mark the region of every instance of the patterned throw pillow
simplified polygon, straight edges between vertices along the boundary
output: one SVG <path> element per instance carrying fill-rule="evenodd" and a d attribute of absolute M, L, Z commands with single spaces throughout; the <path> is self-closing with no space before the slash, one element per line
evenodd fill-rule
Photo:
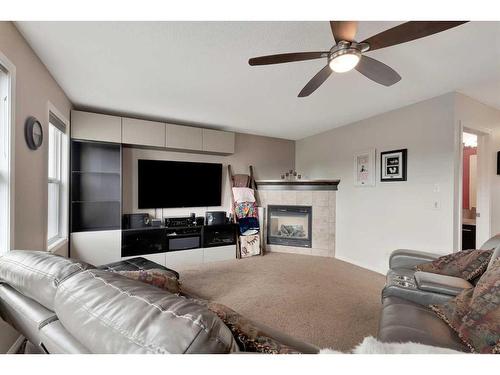
<path fill-rule="evenodd" d="M 457 277 L 467 280 L 471 280 L 481 275 L 485 271 L 487 267 L 493 252 L 493 250 L 464 250 L 444 256 L 443 256 L 431 262 L 420 264 L 415 267 L 416 271 L 421 271 Z"/>
<path fill-rule="evenodd" d="M 479 280 L 475 288 L 471 289 L 466 289 L 453 299 L 441 305 L 431 305 L 430 308 L 457 333 L 460 338 L 470 349 L 473 353 L 500 353 L 500 258 L 498 258 L 488 269 Z"/>
<path fill-rule="evenodd" d="M 284 344 L 283 344 L 268 336 L 257 328 L 252 322 L 226 306 L 218 303 L 208 302 L 207 307 L 219 317 L 232 332 L 241 350 L 248 352 L 254 352 L 272 354 L 299 354 L 300 352 Z"/>
<path fill-rule="evenodd" d="M 180 283 L 177 278 L 170 273 L 160 269 L 153 269 L 149 270 L 129 271 L 117 271 L 117 273 L 131 279 L 143 282 L 167 291 L 171 293 L 176 294 L 180 293 Z"/>

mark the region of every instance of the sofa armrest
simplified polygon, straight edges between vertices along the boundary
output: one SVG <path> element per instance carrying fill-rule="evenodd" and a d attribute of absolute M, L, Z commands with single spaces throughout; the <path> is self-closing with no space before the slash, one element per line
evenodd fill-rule
<path fill-rule="evenodd" d="M 404 249 L 399 249 L 392 252 L 390 256 L 389 263 L 389 268 L 394 269 L 398 268 L 413 269 L 417 265 L 428 262 L 430 262 L 436 259 L 442 255 L 433 253 L 423 251 Z"/>
<path fill-rule="evenodd" d="M 425 291 L 430 292 L 455 296 L 462 292 L 463 290 L 473 288 L 472 284 L 462 278 L 438 274 L 431 273 L 427 272 L 417 271 L 415 274 L 415 279 L 418 289 Z"/>

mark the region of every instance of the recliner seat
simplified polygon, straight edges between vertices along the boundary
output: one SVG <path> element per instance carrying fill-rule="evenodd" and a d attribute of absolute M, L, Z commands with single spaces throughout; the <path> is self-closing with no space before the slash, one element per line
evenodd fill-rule
<path fill-rule="evenodd" d="M 415 270 L 415 266 L 423 263 L 430 262 L 438 258 L 443 255 L 423 251 L 399 249 L 394 251 L 391 255 L 389 261 L 389 269 L 386 279 L 386 284 L 382 292 L 382 300 L 391 296 L 403 298 L 425 306 L 431 304 L 439 304 L 444 303 L 459 294 L 462 290 L 474 287 L 471 283 L 461 278 L 418 271 Z M 500 256 L 500 235 L 496 235 L 488 240 L 481 246 L 480 250 L 494 250 L 489 265 L 495 259 Z"/>

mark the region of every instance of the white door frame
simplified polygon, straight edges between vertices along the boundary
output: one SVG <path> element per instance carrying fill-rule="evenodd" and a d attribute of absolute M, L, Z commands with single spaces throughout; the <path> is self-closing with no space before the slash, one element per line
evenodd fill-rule
<path fill-rule="evenodd" d="M 15 109 L 16 89 L 16 67 L 0 50 L 0 63 L 7 71 L 9 77 L 8 98 L 9 96 L 8 117 L 10 123 L 8 127 L 9 131 L 9 153 L 8 157 L 9 159 L 8 163 L 9 167 L 8 177 L 9 181 L 9 196 L 8 209 L 9 213 L 8 232 L 8 246 L 9 250 L 14 249 L 15 243 L 15 175 L 15 129 L 16 119 L 15 115 L 16 113 Z"/>
<path fill-rule="evenodd" d="M 456 225 L 454 238 L 455 238 L 456 250 L 462 249 L 462 232 L 463 184 L 463 132 L 469 132 L 478 135 L 477 164 L 477 212 L 481 215 L 475 219 L 477 224 L 476 231 L 476 248 L 479 248 L 485 241 L 491 237 L 491 205 L 490 182 L 490 168 L 492 167 L 491 156 L 491 129 L 476 126 L 459 121 L 458 129 L 457 158 L 457 190 L 455 206 L 456 210 L 455 217 Z"/>

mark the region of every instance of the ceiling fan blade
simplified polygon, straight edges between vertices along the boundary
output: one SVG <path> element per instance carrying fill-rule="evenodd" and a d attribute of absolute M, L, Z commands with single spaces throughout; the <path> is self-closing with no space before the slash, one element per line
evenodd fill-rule
<path fill-rule="evenodd" d="M 396 83 L 401 80 L 401 76 L 394 70 L 380 61 L 374 59 L 367 56 L 362 56 L 358 64 L 355 69 L 362 74 L 368 78 L 376 82 L 385 86 L 390 86 Z"/>
<path fill-rule="evenodd" d="M 337 43 L 343 40 L 349 42 L 353 41 L 356 35 L 357 29 L 357 21 L 330 21 L 330 25 L 334 38 Z"/>
<path fill-rule="evenodd" d="M 425 37 L 433 34 L 441 32 L 468 22 L 469 21 L 411 21 L 399 25 L 375 35 L 363 41 L 363 43 L 368 43 L 371 51 L 399 44 Z"/>
<path fill-rule="evenodd" d="M 298 95 L 298 97 L 304 97 L 308 96 L 314 92 L 332 73 L 332 69 L 327 65 L 319 71 L 306 85 L 301 91 Z"/>
<path fill-rule="evenodd" d="M 257 57 L 249 59 L 249 65 L 253 66 L 258 65 L 264 65 L 285 63 L 292 62 L 309 60 L 321 58 L 328 56 L 328 52 L 298 52 L 296 53 L 290 53 L 271 55 Z"/>

